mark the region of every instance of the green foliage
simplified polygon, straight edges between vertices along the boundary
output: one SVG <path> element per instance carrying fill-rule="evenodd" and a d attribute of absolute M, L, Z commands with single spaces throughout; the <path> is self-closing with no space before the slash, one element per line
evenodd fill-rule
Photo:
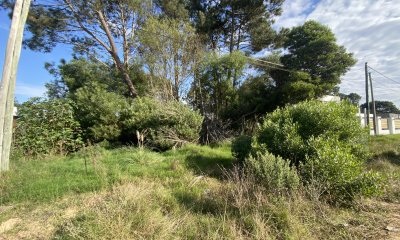
<path fill-rule="evenodd" d="M 363 145 L 366 141 L 368 136 L 365 130 L 359 125 L 359 120 L 356 116 L 356 108 L 352 105 L 346 102 L 338 103 L 333 102 L 325 103 L 316 100 L 298 103 L 299 104 L 279 109 L 266 116 L 262 124 L 256 137 L 256 148 L 266 149 L 270 152 L 274 154 L 290 160 L 294 164 L 298 164 L 305 161 L 306 155 L 310 153 L 311 149 L 307 141 L 313 137 L 324 136 L 337 139 L 341 142 L 349 144 L 353 150 L 353 153 L 361 157 L 364 151 L 362 151 Z"/>
<path fill-rule="evenodd" d="M 279 61 L 285 68 L 293 71 L 284 71 L 277 69 L 271 69 L 267 67 L 259 67 L 260 70 L 266 74 L 260 75 L 266 79 L 273 78 L 274 94 L 280 98 L 275 98 L 274 107 L 283 106 L 288 103 L 296 103 L 306 100 L 314 99 L 330 93 L 340 82 L 340 77 L 344 75 L 356 62 L 351 53 L 347 53 L 345 48 L 337 44 L 335 36 L 331 30 L 326 26 L 314 21 L 306 21 L 304 25 L 292 28 L 287 35 L 284 42 L 284 47 L 288 52 L 281 56 Z"/>
<path fill-rule="evenodd" d="M 366 159 L 367 154 L 364 146 L 368 137 L 366 131 L 362 129 L 356 116 L 356 107 L 348 102 L 334 103 L 324 103 L 317 101 L 307 101 L 280 109 L 266 116 L 262 125 L 254 138 L 252 154 L 262 154 L 266 151 L 289 160 L 293 166 L 298 166 L 301 170 L 302 181 L 307 184 L 317 184 L 323 187 L 321 194 L 331 202 L 349 202 L 359 195 L 369 196 L 379 194 L 382 187 L 382 178 L 377 174 L 370 172 L 365 172 L 363 164 Z"/>
<path fill-rule="evenodd" d="M 101 84 L 107 91 L 119 94 L 125 96 L 129 96 L 129 92 L 122 80 L 121 74 L 110 66 L 106 64 L 102 64 L 81 58 L 77 58 L 65 63 L 65 60 L 61 60 L 59 65 L 55 66 L 55 63 L 46 63 L 45 66 L 49 73 L 54 76 L 54 80 L 51 82 L 46 84 L 48 98 L 69 98 L 75 101 L 75 95 L 78 89 L 91 84 Z M 129 69 L 130 78 L 135 82 L 139 94 L 144 95 L 149 90 L 145 79 L 145 75 L 140 64 L 132 64 Z"/>
<path fill-rule="evenodd" d="M 234 71 L 237 79 L 241 77 L 247 60 L 246 56 L 241 51 L 235 51 L 231 53 L 219 56 L 214 52 L 207 55 L 200 68 L 199 73 L 193 81 L 188 97 L 190 102 L 194 107 L 195 109 L 199 109 L 202 113 L 210 113 L 219 116 L 228 109 L 227 106 L 229 106 L 236 101 L 236 92 L 234 78 L 231 76 Z"/>
<path fill-rule="evenodd" d="M 306 78 L 310 75 L 303 73 L 300 77 L 300 73 L 295 75 L 297 76 L 291 77 L 296 80 L 290 82 L 290 83 L 284 85 L 281 90 L 282 90 L 282 96 L 283 94 L 281 101 L 283 100 L 284 103 L 297 103 L 301 101 L 313 99 L 315 99 L 317 95 L 318 91 L 318 86 L 312 83 L 308 82 Z"/>
<path fill-rule="evenodd" d="M 317 182 L 324 187 L 322 194 L 326 196 L 328 201 L 333 202 L 348 202 L 353 200 L 355 196 L 361 195 L 369 196 L 376 195 L 382 192 L 383 186 L 383 181 L 378 173 L 370 172 L 365 172 L 362 159 L 353 154 L 353 150 L 351 146 L 334 138 L 321 137 L 317 138 L 311 138 L 308 143 L 309 147 L 313 150 L 306 156 L 306 161 L 302 164 L 301 169 L 303 180 L 310 184 Z"/>
<path fill-rule="evenodd" d="M 361 96 L 356 93 L 351 93 L 347 95 L 345 94 L 339 93 L 339 96 L 341 100 L 346 100 L 353 104 L 353 105 L 358 106 L 359 106 L 359 103 L 361 99 Z"/>
<path fill-rule="evenodd" d="M 321 88 L 321 93 L 331 90 L 335 86 L 340 83 L 340 76 L 344 75 L 356 62 L 352 55 L 352 54 L 347 53 L 344 47 L 337 45 L 335 36 L 329 28 L 315 21 L 307 21 L 301 26 L 295 27 L 290 31 L 284 44 L 284 46 L 289 52 L 283 56 L 282 55 L 281 61 L 287 68 L 299 70 L 303 71 L 309 74 L 312 82 L 316 82 Z"/>
<path fill-rule="evenodd" d="M 122 123 L 124 127 L 124 134 L 135 136 L 137 131 L 140 133 L 145 135 L 145 142 L 150 146 L 157 149 L 162 150 L 168 149 L 174 146 L 179 146 L 185 143 L 193 142 L 197 142 L 201 125 L 203 118 L 198 112 L 192 110 L 180 102 L 174 101 L 163 102 L 149 98 L 137 98 L 131 105 L 131 106 L 122 113 Z"/>
<path fill-rule="evenodd" d="M 190 2 L 186 0 L 173 0 L 165 1 L 161 0 L 157 0 L 153 2 L 161 9 L 163 16 L 173 19 L 177 19 L 188 20 L 189 17 L 188 6 Z"/>
<path fill-rule="evenodd" d="M 376 111 L 377 113 L 384 114 L 394 113 L 395 114 L 400 114 L 400 109 L 398 109 L 396 105 L 392 102 L 388 101 L 375 101 Z M 364 103 L 359 107 L 362 109 L 366 108 L 366 104 Z M 373 108 L 372 102 L 369 103 L 370 110 L 372 113 L 372 106 Z"/>
<path fill-rule="evenodd" d="M 216 3 L 212 1 L 202 1 L 193 1 L 191 5 L 191 16 L 194 21 L 199 33 L 206 35 L 211 48 L 215 49 L 223 43 L 231 52 L 235 49 L 246 47 L 249 51 L 260 51 L 261 49 L 273 46 L 279 36 L 271 26 L 273 22 L 274 17 L 279 16 L 282 12 L 282 8 L 283 0 L 263 1 L 233 0 L 223 0 Z"/>
<path fill-rule="evenodd" d="M 243 164 L 245 160 L 249 155 L 251 151 L 251 147 L 252 139 L 250 136 L 242 135 L 233 140 L 231 149 L 233 156 L 237 159 L 240 164 Z"/>
<path fill-rule="evenodd" d="M 165 96 L 164 99 L 172 99 L 179 100 L 182 96 L 186 95 L 188 81 L 192 78 L 201 60 L 202 54 L 202 46 L 199 42 L 199 37 L 196 33 L 195 29 L 187 22 L 181 20 L 165 18 L 148 18 L 138 34 L 138 38 L 140 42 L 139 52 L 147 68 L 149 69 L 154 95 L 160 96 Z M 163 6 L 167 7 L 170 5 L 166 3 Z"/>
<path fill-rule="evenodd" d="M 71 102 L 63 100 L 46 100 L 38 98 L 33 98 L 19 106 L 18 113 L 18 117 L 15 135 L 14 149 L 17 151 L 21 151 L 26 155 L 32 155 L 56 153 L 64 154 L 75 151 L 82 146 L 82 142 L 80 134 L 81 132 L 79 124 L 74 118 Z"/>
<path fill-rule="evenodd" d="M 294 190 L 298 188 L 300 184 L 300 179 L 295 168 L 290 166 L 288 161 L 267 152 L 263 153 L 259 152 L 246 159 L 245 165 L 247 171 L 255 176 L 257 182 L 258 182 L 268 190 L 266 191 L 277 193 L 289 193 Z"/>
<path fill-rule="evenodd" d="M 105 87 L 106 86 L 96 83 L 92 83 L 78 89 L 75 94 L 76 105 L 75 110 L 76 116 L 85 132 L 86 138 L 93 140 L 97 142 L 104 140 L 117 140 L 121 134 L 120 116 L 122 111 L 128 107 L 128 101 L 122 96 L 112 92 L 108 92 Z"/>

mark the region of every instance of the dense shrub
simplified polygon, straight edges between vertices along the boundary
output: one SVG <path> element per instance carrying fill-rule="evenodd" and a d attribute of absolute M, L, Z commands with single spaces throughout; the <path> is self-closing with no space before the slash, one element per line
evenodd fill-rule
<path fill-rule="evenodd" d="M 145 143 L 149 146 L 160 150 L 164 150 L 190 142 L 194 143 L 198 141 L 200 130 L 203 118 L 198 112 L 192 110 L 187 106 L 179 102 L 175 101 L 162 102 L 155 99 L 147 98 L 137 98 L 131 105 L 130 107 L 123 112 L 122 121 L 124 128 L 124 134 L 127 134 L 131 136 L 136 136 L 136 132 L 145 135 Z"/>
<path fill-rule="evenodd" d="M 331 202 L 344 202 L 353 200 L 356 195 L 373 195 L 379 193 L 381 185 L 380 177 L 364 170 L 363 163 L 366 159 L 364 144 L 368 137 L 367 132 L 359 125 L 359 120 L 356 116 L 356 109 L 348 103 L 324 103 L 317 101 L 307 101 L 280 109 L 266 116 L 252 143 L 251 155 L 255 156 L 268 152 L 288 160 L 292 166 L 297 166 L 300 170 L 303 183 L 307 184 L 316 183 L 320 186 L 325 186 L 321 193 Z M 279 176 L 270 175 L 268 181 L 279 180 Z M 268 164 L 273 164 L 260 159 L 260 165 L 268 165 L 264 168 L 269 168 Z M 255 162 L 257 158 L 248 158 L 246 162 Z"/>
<path fill-rule="evenodd" d="M 360 194 L 365 195 L 373 195 L 381 191 L 381 178 L 375 173 L 364 171 L 363 161 L 353 154 L 351 146 L 338 140 L 333 138 L 320 137 L 310 139 L 308 143 L 313 152 L 306 156 L 306 161 L 301 167 L 301 174 L 305 182 L 310 183 L 317 182 L 324 187 L 323 194 L 328 197 L 328 200 L 336 202 L 344 202 L 353 200 L 355 196 Z"/>
<path fill-rule="evenodd" d="M 232 141 L 232 145 L 231 149 L 233 156 L 237 159 L 240 164 L 243 164 L 245 160 L 249 155 L 251 151 L 251 147 L 252 139 L 250 136 L 244 135 L 240 135 L 242 136 L 239 136 Z"/>
<path fill-rule="evenodd" d="M 84 130 L 85 137 L 90 140 L 97 142 L 104 140 L 109 140 L 113 141 L 118 140 L 121 134 L 120 116 L 122 111 L 128 107 L 128 102 L 124 97 L 115 93 L 107 91 L 105 86 L 97 83 L 95 83 L 79 88 L 76 92 L 74 98 L 76 105 L 75 111 L 76 117 Z"/>
<path fill-rule="evenodd" d="M 349 103 L 343 102 L 339 104 L 334 102 L 326 103 L 318 101 L 306 101 L 295 105 L 276 110 L 272 113 L 267 115 L 256 137 L 257 147 L 265 149 L 274 154 L 290 160 L 294 164 L 298 165 L 300 162 L 304 162 L 306 156 L 311 150 L 307 141 L 313 137 L 324 136 L 337 139 L 341 142 L 349 144 L 352 148 L 352 152 L 359 157 L 363 157 L 362 154 L 367 151 L 362 150 L 364 144 L 368 138 L 367 132 L 362 128 L 356 115 L 356 108 Z"/>
<path fill-rule="evenodd" d="M 254 156 L 250 156 L 247 160 L 245 164 L 246 170 L 256 178 L 256 180 L 270 192 L 279 193 L 289 193 L 294 190 L 298 188 L 300 183 L 300 179 L 295 168 L 290 166 L 288 161 L 285 160 L 280 157 L 277 157 L 267 152 L 265 153 L 258 153 Z"/>
<path fill-rule="evenodd" d="M 18 117 L 15 135 L 14 148 L 26 155 L 33 155 L 55 153 L 59 153 L 63 154 L 74 151 L 82 146 L 82 141 L 80 135 L 80 128 L 79 124 L 74 118 L 73 113 L 73 109 L 70 102 L 63 100 L 46 100 L 38 98 L 33 98 L 22 104 L 18 110 Z"/>

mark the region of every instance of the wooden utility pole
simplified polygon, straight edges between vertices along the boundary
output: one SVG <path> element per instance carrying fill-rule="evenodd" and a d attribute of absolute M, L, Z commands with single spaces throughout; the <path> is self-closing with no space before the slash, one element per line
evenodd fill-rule
<path fill-rule="evenodd" d="M 369 115 L 370 117 L 369 102 L 369 97 L 368 80 L 368 65 L 366 61 L 365 64 L 365 82 L 366 98 L 366 106 L 367 116 L 366 121 L 366 125 L 370 130 Z"/>
<path fill-rule="evenodd" d="M 372 108 L 373 116 L 373 121 L 374 135 L 377 135 L 377 127 L 376 123 L 377 121 L 376 110 L 374 98 L 373 91 L 373 87 L 372 83 L 371 72 L 369 72 L 369 79 L 371 91 Z"/>
<path fill-rule="evenodd" d="M 0 171 L 7 171 L 9 168 L 9 159 L 11 146 L 13 122 L 14 94 L 18 64 L 21 50 L 24 27 L 28 14 L 31 0 L 16 0 L 14 8 L 13 14 L 7 46 L 3 70 L 2 81 L 0 87 Z"/>

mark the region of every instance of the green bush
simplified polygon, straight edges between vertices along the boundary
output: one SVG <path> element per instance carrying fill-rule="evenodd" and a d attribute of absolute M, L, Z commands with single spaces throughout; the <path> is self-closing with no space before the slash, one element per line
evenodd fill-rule
<path fill-rule="evenodd" d="M 32 155 L 58 153 L 65 154 L 69 152 L 75 151 L 81 147 L 83 142 L 81 140 L 79 123 L 74 118 L 73 113 L 73 109 L 70 102 L 65 100 L 45 100 L 38 98 L 33 98 L 22 104 L 18 109 L 18 116 L 15 134 L 14 149 L 20 151 L 26 155 Z"/>
<path fill-rule="evenodd" d="M 151 147 L 160 150 L 164 150 L 187 143 L 194 143 L 198 141 L 200 131 L 203 118 L 197 111 L 193 111 L 187 106 L 179 102 L 175 101 L 162 102 L 155 99 L 147 98 L 137 98 L 131 105 L 131 106 L 123 111 L 122 122 L 124 130 L 124 134 L 131 136 L 136 136 L 136 132 L 145 135 L 144 139 L 146 144 Z"/>
<path fill-rule="evenodd" d="M 306 156 L 306 161 L 301 166 L 301 174 L 304 181 L 308 183 L 318 182 L 324 186 L 323 195 L 327 196 L 328 200 L 335 202 L 343 202 L 352 201 L 354 197 L 361 194 L 369 196 L 378 194 L 381 190 L 382 186 L 382 181 L 378 173 L 368 172 L 364 171 L 363 161 L 353 154 L 351 146 L 334 138 L 319 137 L 310 139 L 308 144 L 312 150 L 310 154 Z"/>
<path fill-rule="evenodd" d="M 251 151 L 251 147 L 252 139 L 250 136 L 245 135 L 241 135 L 234 139 L 232 142 L 231 150 L 233 155 L 238 161 L 241 164 L 243 164 L 245 160 L 249 155 Z"/>
<path fill-rule="evenodd" d="M 121 132 L 120 116 L 122 111 L 128 107 L 128 101 L 121 95 L 107 91 L 106 86 L 96 83 L 92 83 L 80 88 L 76 92 L 74 98 L 76 105 L 75 111 L 76 117 L 84 130 L 85 138 L 97 142 L 105 140 L 115 141 L 119 139 Z"/>
<path fill-rule="evenodd" d="M 253 139 L 251 153 L 253 155 L 268 152 L 289 160 L 291 165 L 299 167 L 303 183 L 307 184 L 316 183 L 320 186 L 324 186 L 322 192 L 324 197 L 333 202 L 344 202 L 353 200 L 358 195 L 373 195 L 378 193 L 382 185 L 380 176 L 364 170 L 363 163 L 366 159 L 365 143 L 368 139 L 367 131 L 362 128 L 356 115 L 356 108 L 348 103 L 324 103 L 317 101 L 308 101 L 276 110 L 267 116 Z"/>
<path fill-rule="evenodd" d="M 294 190 L 298 188 L 300 184 L 300 179 L 295 168 L 289 165 L 289 161 L 285 160 L 280 157 L 277 157 L 270 153 L 266 152 L 267 153 L 258 153 L 254 156 L 250 156 L 245 162 L 246 170 L 256 178 L 256 180 L 270 192 L 278 193 L 280 194 L 285 193 L 289 193 Z"/>
<path fill-rule="evenodd" d="M 325 136 L 331 138 L 335 138 L 339 141 L 350 145 L 353 153 L 360 157 L 364 157 L 363 145 L 367 142 L 368 136 L 367 132 L 362 128 L 356 115 L 356 108 L 352 105 L 346 102 L 338 103 L 332 102 L 326 103 L 315 101 L 307 101 L 280 109 L 278 109 L 272 113 L 267 115 L 256 137 L 257 148 L 265 149 L 274 154 L 290 160 L 293 164 L 297 165 L 305 160 L 306 155 L 311 151 L 307 141 L 313 137 Z"/>

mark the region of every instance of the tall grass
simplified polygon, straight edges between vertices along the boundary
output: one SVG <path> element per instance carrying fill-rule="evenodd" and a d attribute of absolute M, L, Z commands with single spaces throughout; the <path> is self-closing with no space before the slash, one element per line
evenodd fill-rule
<path fill-rule="evenodd" d="M 0 224 L 8 219 L 22 219 L 14 229 L 2 233 L 4 237 L 18 238 L 23 230 L 32 236 L 43 236 L 54 239 L 363 239 L 368 238 L 381 239 L 385 237 L 381 230 L 387 225 L 387 214 L 381 214 L 379 209 L 370 206 L 363 202 L 353 208 L 337 208 L 322 202 L 320 197 L 324 186 L 312 185 L 305 188 L 301 186 L 290 194 L 273 194 L 264 186 L 259 184 L 255 178 L 234 165 L 229 145 L 225 143 L 214 147 L 192 145 L 162 153 L 151 152 L 145 149 L 123 148 L 108 150 L 94 146 L 67 157 L 54 157 L 43 159 L 13 161 L 12 170 L 0 177 Z M 41 224 L 46 227 L 39 228 L 31 227 Z M 372 158 L 368 166 L 374 167 Z"/>

